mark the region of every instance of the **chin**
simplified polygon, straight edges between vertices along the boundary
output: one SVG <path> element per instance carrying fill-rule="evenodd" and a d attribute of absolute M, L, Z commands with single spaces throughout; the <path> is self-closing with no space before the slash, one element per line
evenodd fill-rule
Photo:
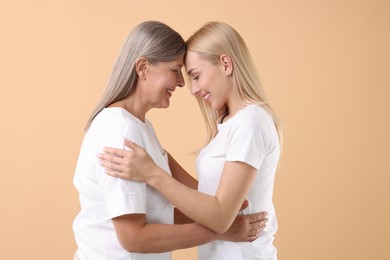
<path fill-rule="evenodd" d="M 161 104 L 160 107 L 161 109 L 165 109 L 169 107 L 170 105 L 169 101 L 168 103 Z"/>

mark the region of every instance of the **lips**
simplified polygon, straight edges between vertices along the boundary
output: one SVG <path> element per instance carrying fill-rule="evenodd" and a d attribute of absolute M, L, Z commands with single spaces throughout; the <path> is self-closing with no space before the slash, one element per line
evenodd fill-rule
<path fill-rule="evenodd" d="M 204 96 L 203 94 L 202 97 L 206 103 L 208 103 L 211 95 L 209 91 L 208 94 L 207 92 Z"/>
<path fill-rule="evenodd" d="M 174 93 L 174 89 L 168 89 L 167 87 L 166 91 L 171 98 L 173 91 Z"/>

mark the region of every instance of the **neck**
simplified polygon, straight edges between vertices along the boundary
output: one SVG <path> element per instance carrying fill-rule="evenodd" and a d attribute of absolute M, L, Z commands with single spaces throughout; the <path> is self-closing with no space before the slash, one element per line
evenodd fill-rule
<path fill-rule="evenodd" d="M 141 97 L 138 97 L 136 90 L 134 93 L 133 93 L 128 97 L 124 99 L 114 103 L 109 107 L 120 107 L 126 110 L 134 116 L 136 117 L 143 122 L 145 122 L 145 118 L 146 114 L 149 109 L 143 102 Z"/>
<path fill-rule="evenodd" d="M 237 112 L 244 108 L 247 104 L 240 98 L 238 93 L 235 91 L 233 91 L 228 100 L 226 104 L 227 108 L 227 115 L 224 120 L 225 121 L 230 118 L 234 116 Z M 236 90 L 237 88 L 235 87 L 232 89 Z"/>

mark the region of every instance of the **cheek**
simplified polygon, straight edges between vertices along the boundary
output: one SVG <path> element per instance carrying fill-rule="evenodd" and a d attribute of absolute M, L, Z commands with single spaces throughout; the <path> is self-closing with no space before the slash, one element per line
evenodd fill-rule
<path fill-rule="evenodd" d="M 171 87 L 176 85 L 176 82 L 178 82 L 178 79 L 176 75 L 169 75 L 165 78 L 163 86 L 164 85 L 166 87 Z"/>
<path fill-rule="evenodd" d="M 214 70 L 210 72 L 207 77 L 208 86 L 212 92 L 219 93 L 221 92 L 221 86 L 223 86 L 222 78 L 221 77 L 218 72 Z"/>
<path fill-rule="evenodd" d="M 198 82 L 198 87 L 203 90 L 205 91 L 209 91 L 211 92 L 213 88 L 213 84 L 214 84 L 212 77 L 210 77 L 210 75 L 205 74 L 207 75 L 202 75 L 202 76 Z"/>

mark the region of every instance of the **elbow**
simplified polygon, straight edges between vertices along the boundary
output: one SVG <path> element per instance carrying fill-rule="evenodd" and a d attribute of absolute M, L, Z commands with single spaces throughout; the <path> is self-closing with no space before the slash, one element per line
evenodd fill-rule
<path fill-rule="evenodd" d="M 129 241 L 123 242 L 120 241 L 120 246 L 121 244 L 122 248 L 131 253 L 138 253 L 139 249 L 138 249 L 137 245 Z"/>
<path fill-rule="evenodd" d="M 217 235 L 221 235 L 223 234 L 228 230 L 221 229 L 215 229 L 213 230 Z"/>
<path fill-rule="evenodd" d="M 136 238 L 130 238 L 119 240 L 121 246 L 127 251 L 131 253 L 147 253 L 144 247 L 144 243 L 139 238 L 135 237 Z"/>
<path fill-rule="evenodd" d="M 230 227 L 232 223 L 228 222 L 225 222 L 221 221 L 214 224 L 216 225 L 212 227 L 209 227 L 211 230 L 220 235 L 221 235 L 227 232 Z"/>
<path fill-rule="evenodd" d="M 227 232 L 233 223 L 234 220 L 236 216 L 230 216 L 230 214 L 226 212 L 223 212 L 219 213 L 214 213 L 210 215 L 212 217 L 208 218 L 209 222 L 207 223 L 199 223 L 205 226 L 214 232 L 220 235 L 221 235 Z M 215 216 L 221 216 L 216 218 L 215 217 Z M 209 221 L 212 220 L 211 222 Z"/>
<path fill-rule="evenodd" d="M 220 235 L 224 234 L 225 233 L 226 233 L 229 228 L 230 227 L 219 227 L 212 230 L 214 231 L 214 232 Z"/>

